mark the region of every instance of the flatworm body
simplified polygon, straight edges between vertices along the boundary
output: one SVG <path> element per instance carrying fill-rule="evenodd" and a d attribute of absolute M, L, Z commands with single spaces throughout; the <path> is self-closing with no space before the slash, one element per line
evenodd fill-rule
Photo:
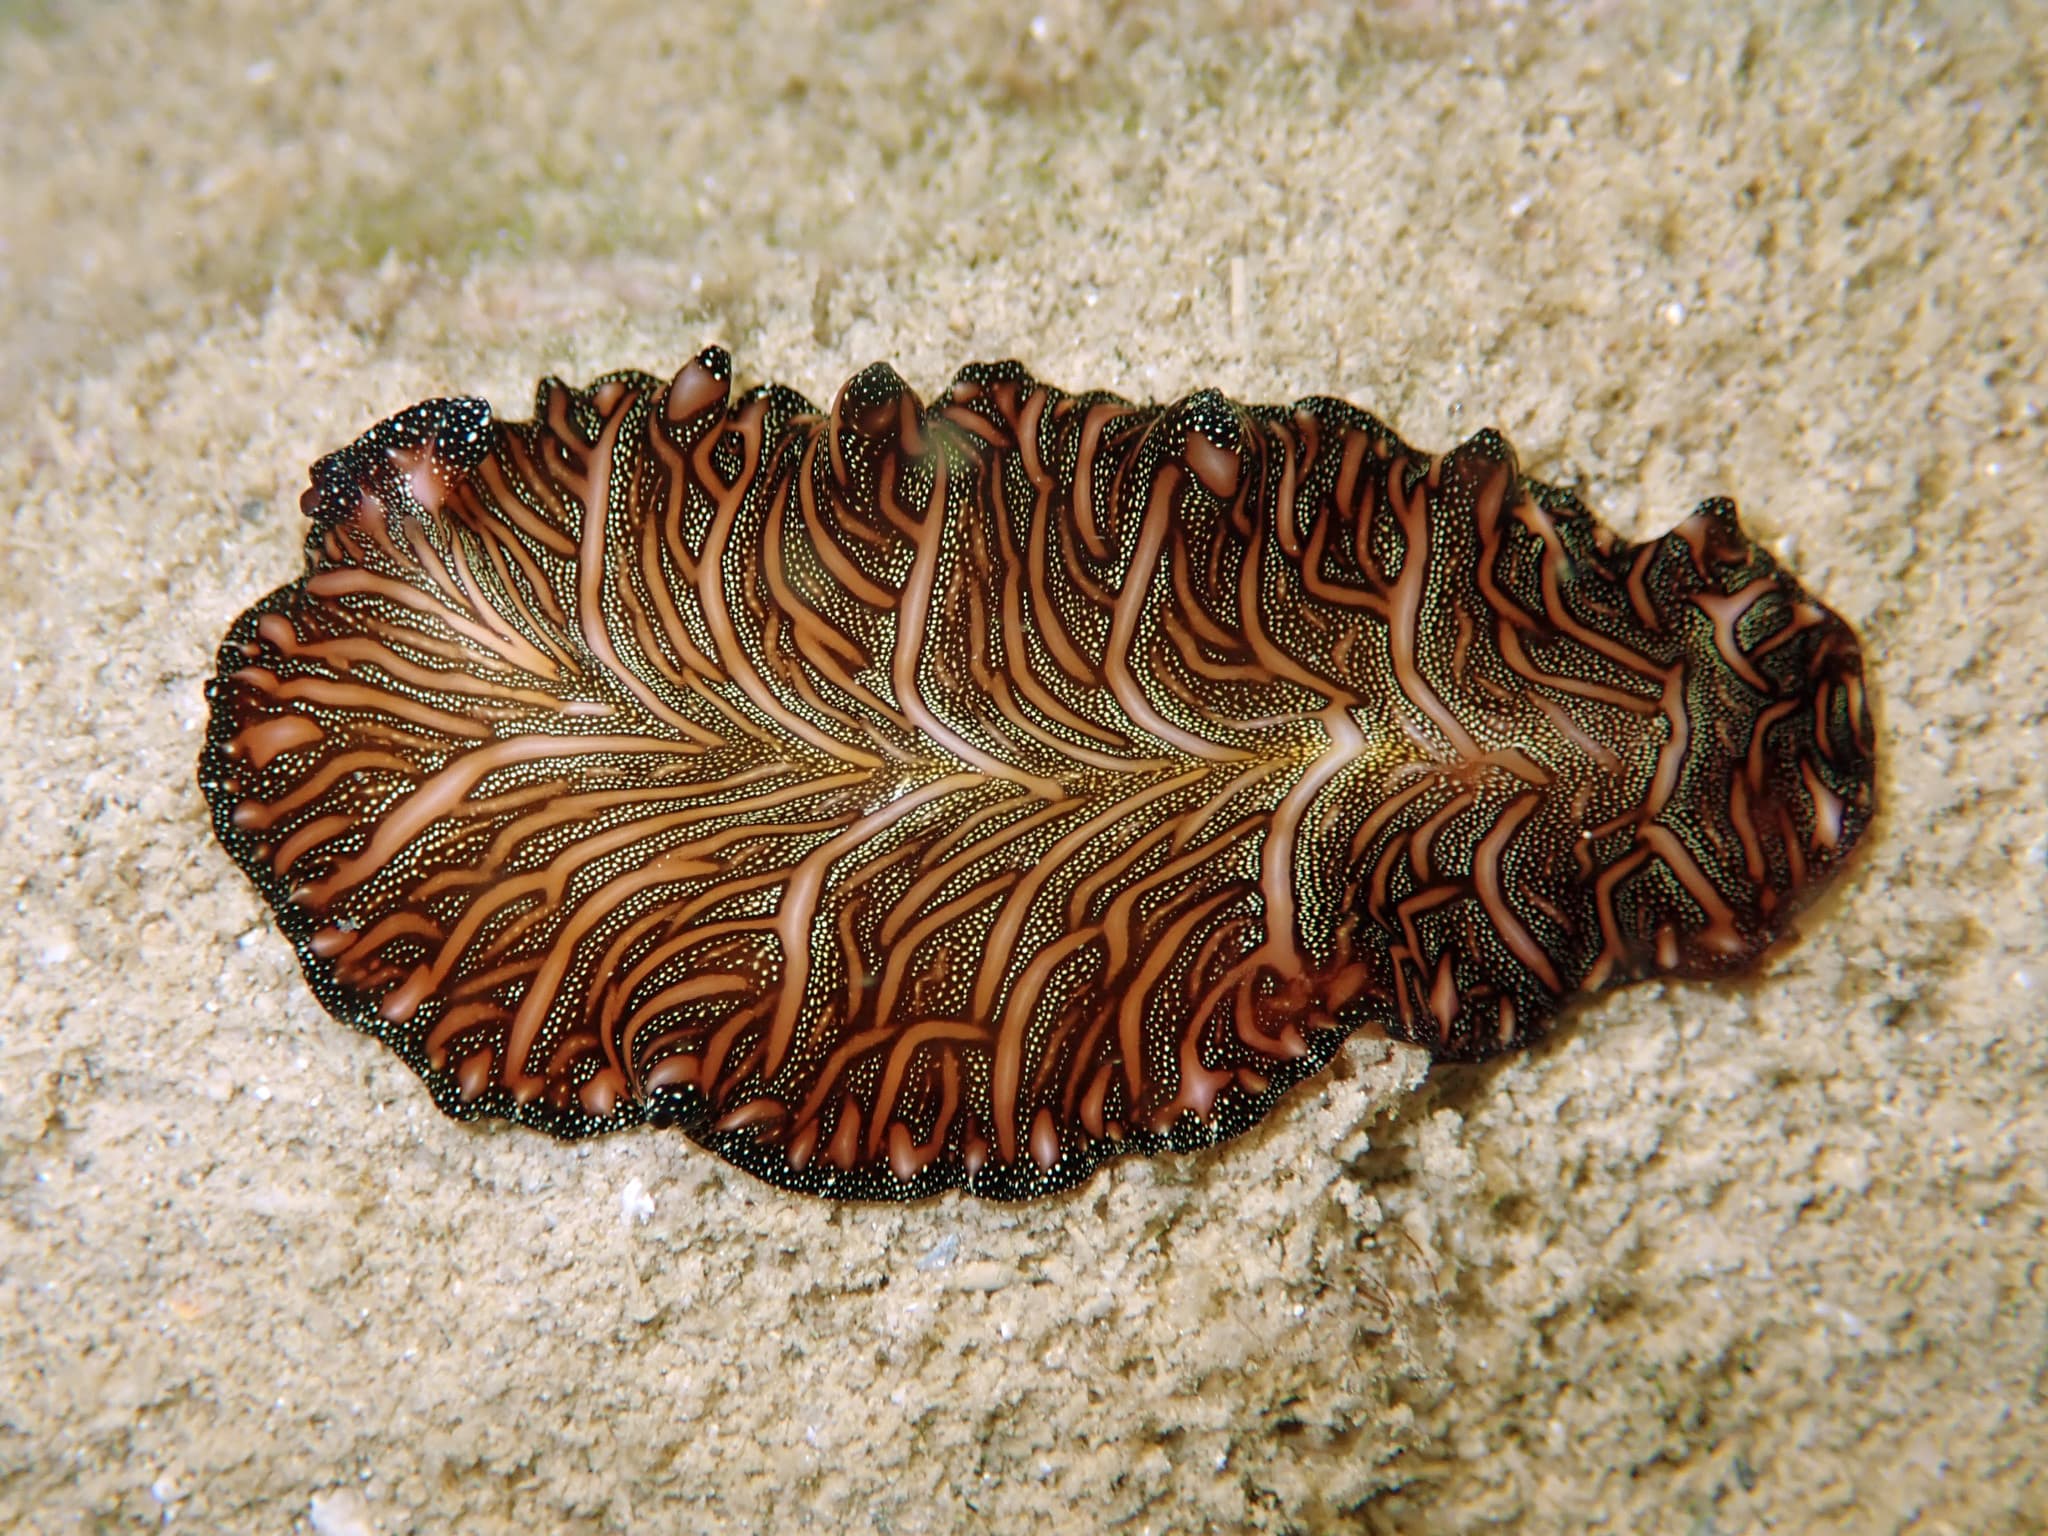
<path fill-rule="evenodd" d="M 930 410 L 884 365 L 860 373 L 826 412 L 778 385 L 732 396 L 727 354 L 711 348 L 667 384 L 639 372 L 540 387 L 532 423 L 501 424 L 478 399 L 419 404 L 313 467 L 306 574 L 242 615 L 221 647 L 200 777 L 223 844 L 269 899 L 324 1004 L 400 1053 L 453 1115 L 494 1114 L 565 1136 L 669 1122 L 755 1175 L 814 1194 L 905 1199 L 956 1186 L 1007 1199 L 1070 1187 L 1110 1154 L 1207 1145 L 1249 1127 L 1360 1028 L 1473 1061 L 1536 1039 L 1572 995 L 1647 975 L 1716 976 L 1748 965 L 1859 840 L 1873 811 L 1873 748 L 1857 639 L 1710 500 L 1660 540 L 1623 544 L 1566 492 L 1526 479 L 1494 432 L 1434 458 L 1339 400 L 1245 408 L 1209 391 L 1164 408 L 1044 387 L 1015 364 L 969 366 Z"/>

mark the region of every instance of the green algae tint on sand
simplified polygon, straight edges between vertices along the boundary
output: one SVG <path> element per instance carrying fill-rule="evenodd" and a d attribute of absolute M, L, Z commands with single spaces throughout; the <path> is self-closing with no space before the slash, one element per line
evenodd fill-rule
<path fill-rule="evenodd" d="M 969 366 L 929 409 L 884 365 L 859 373 L 826 412 L 779 385 L 732 395 L 727 354 L 708 348 L 669 382 L 629 371 L 580 389 L 543 382 L 529 423 L 503 424 L 473 398 L 419 404 L 313 466 L 305 574 L 244 613 L 221 646 L 200 776 L 221 842 L 271 902 L 323 1004 L 397 1050 L 452 1115 L 496 1115 L 567 1137 L 666 1123 L 777 1185 L 844 1198 L 919 1198 L 955 1186 L 1006 1200 L 1072 1187 L 1108 1156 L 1210 1145 L 1250 1127 L 1359 1029 L 1470 1062 L 1539 1038 L 1572 996 L 1649 975 L 1718 976 L 1749 966 L 1855 847 L 1873 814 L 1874 751 L 1856 635 L 1740 530 L 1733 503 L 1709 500 L 1659 540 L 1624 544 L 1567 492 L 1528 479 L 1494 432 L 1432 457 L 1336 399 L 1244 407 L 1208 391 L 1163 408 L 1045 387 L 1014 363 Z"/>

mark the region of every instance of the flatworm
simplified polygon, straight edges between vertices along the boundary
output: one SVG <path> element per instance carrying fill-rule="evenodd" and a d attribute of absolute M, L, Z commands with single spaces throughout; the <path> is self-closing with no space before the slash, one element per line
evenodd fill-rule
<path fill-rule="evenodd" d="M 399 1052 L 454 1116 L 495 1115 L 564 1136 L 671 1123 L 742 1168 L 788 1188 L 842 1197 L 918 1198 L 955 1185 L 1005 1200 L 1071 1187 L 1108 1155 L 1205 1145 L 1244 1131 L 1360 1028 L 1472 1061 L 1537 1039 L 1572 995 L 1647 975 L 1718 976 L 1749 965 L 1858 842 L 1873 812 L 1874 749 L 1857 638 L 1710 500 L 1660 540 L 1624 544 L 1567 492 L 1526 478 L 1493 431 L 1436 458 L 1334 398 L 1247 408 L 1209 390 L 1163 408 L 1045 387 L 1014 363 L 968 366 L 931 410 L 885 365 L 859 373 L 826 412 L 779 385 L 732 394 L 727 353 L 708 348 L 667 384 L 636 371 L 539 388 L 532 423 L 502 424 L 475 398 L 418 404 L 313 466 L 305 574 L 244 613 L 221 646 L 199 776 L 222 843 L 270 901 L 322 1003 Z"/>

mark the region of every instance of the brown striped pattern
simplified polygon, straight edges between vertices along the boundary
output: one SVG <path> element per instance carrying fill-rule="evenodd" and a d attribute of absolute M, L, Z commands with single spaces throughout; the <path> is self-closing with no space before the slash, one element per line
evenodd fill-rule
<path fill-rule="evenodd" d="M 1360 1026 L 1470 1060 L 1530 1041 L 1573 993 L 1652 973 L 1721 974 L 1750 962 L 1860 837 L 1872 812 L 1872 744 L 1856 637 L 1739 530 L 1731 504 L 1709 501 L 1664 539 L 1624 546 L 1567 494 L 1524 478 L 1495 433 L 1431 458 L 1341 401 L 1244 408 L 1208 391 L 1165 409 L 1046 388 L 1014 364 L 969 367 L 930 411 L 884 366 L 855 377 L 828 413 L 776 386 L 731 396 L 726 354 L 708 349 L 668 384 L 638 373 L 540 389 L 532 423 L 503 425 L 473 399 L 421 404 L 314 466 L 306 575 L 244 614 L 222 647 L 200 777 L 224 844 L 272 901 L 324 1003 L 401 1052 L 454 1114 L 493 1113 L 569 1136 L 663 1121 L 776 1183 L 839 1196 L 918 1196 L 955 1184 L 1007 1198 L 1068 1186 L 1112 1152 L 1203 1145 L 1247 1127 Z"/>

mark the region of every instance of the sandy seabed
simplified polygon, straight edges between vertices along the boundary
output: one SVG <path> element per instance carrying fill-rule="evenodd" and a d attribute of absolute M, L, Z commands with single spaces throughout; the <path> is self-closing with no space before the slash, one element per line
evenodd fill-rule
<path fill-rule="evenodd" d="M 1291 3 L 989 7 L 250 3 L 0 6 L 0 437 L 6 720 L 0 755 L 0 1527 L 17 1532 L 1132 1531 L 2020 1533 L 2048 1528 L 2048 743 L 2047 14 L 1981 6 L 1832 8 L 1826 20 L 1727 9 L 1406 4 L 1352 14 Z M 1883 814 L 1860 861 L 1753 981 L 1612 994 L 1520 1060 L 1431 1077 L 1362 1045 L 1247 1138 L 1211 1154 L 1114 1165 L 1072 1196 L 1032 1206 L 835 1207 L 767 1189 L 671 1134 L 576 1145 L 444 1120 L 395 1058 L 322 1015 L 258 900 L 212 843 L 192 776 L 212 647 L 235 613 L 297 569 L 305 465 L 417 397 L 481 392 L 516 416 L 541 374 L 674 368 L 708 340 L 817 398 L 878 357 L 931 394 L 966 360 L 1016 355 L 1056 383 L 1165 398 L 1211 383 L 1243 399 L 1343 394 L 1437 449 L 1489 423 L 1635 537 L 1720 491 L 1866 639 L 1881 733 Z"/>

